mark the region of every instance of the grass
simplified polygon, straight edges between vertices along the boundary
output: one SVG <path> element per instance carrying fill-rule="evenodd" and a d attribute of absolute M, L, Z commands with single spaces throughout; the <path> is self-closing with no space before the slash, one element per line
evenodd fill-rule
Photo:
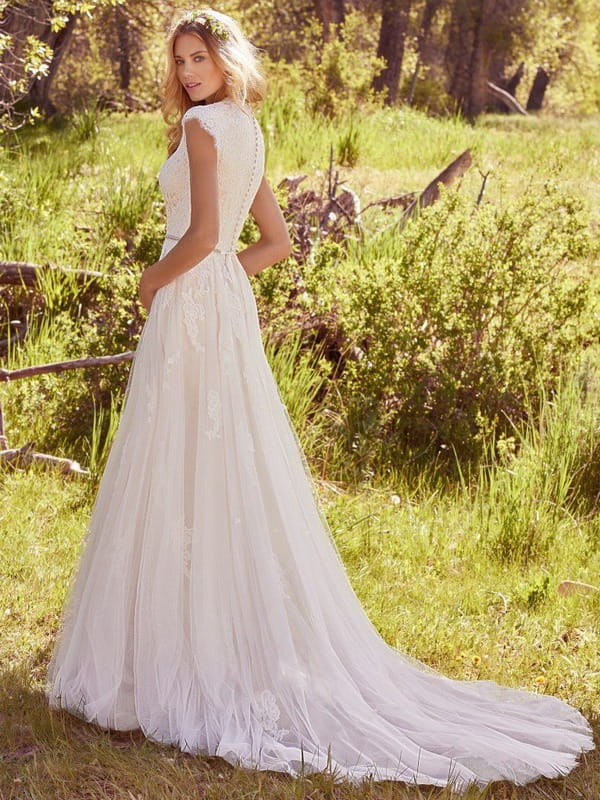
<path fill-rule="evenodd" d="M 600 734 L 598 665 L 600 601 L 589 595 L 560 596 L 555 589 L 562 579 L 593 580 L 600 568 L 598 552 L 590 553 L 584 536 L 562 536 L 544 556 L 525 564 L 500 562 L 479 545 L 476 522 L 482 498 L 458 491 L 455 496 L 428 490 L 425 481 L 419 489 L 402 486 L 370 488 L 356 495 L 322 483 L 321 498 L 355 590 L 381 634 L 390 643 L 455 678 L 496 680 L 504 684 L 556 695 L 578 707 L 593 720 L 596 735 Z M 2 475 L 3 506 L 0 515 L 0 610 L 3 628 L 0 646 L 0 798 L 171 798 L 175 797 L 360 798 L 449 798 L 449 790 L 381 783 L 358 787 L 335 783 L 325 774 L 295 781 L 282 775 L 236 770 L 220 759 L 187 756 L 144 740 L 139 734 L 109 734 L 62 713 L 49 713 L 43 694 L 43 681 L 64 594 L 77 555 L 93 497 L 93 486 L 34 470 Z M 594 751 L 568 779 L 544 780 L 520 789 L 499 783 L 486 793 L 471 792 L 471 797 L 502 798 L 598 798 L 600 791 L 600 760 Z"/>
<path fill-rule="evenodd" d="M 358 114 L 339 120 L 320 119 L 317 123 L 301 114 L 296 117 L 291 114 L 287 126 L 273 123 L 267 106 L 262 119 L 269 152 L 269 173 L 276 181 L 288 174 L 306 173 L 315 176 L 327 169 L 331 145 L 337 156 L 340 146 L 349 135 L 357 135 L 358 160 L 354 167 L 341 167 L 340 172 L 349 186 L 359 193 L 364 204 L 375 199 L 422 189 L 452 160 L 469 147 L 473 155 L 473 165 L 462 181 L 464 190 L 477 197 L 482 181 L 481 173 L 490 173 L 485 196 L 493 200 L 506 191 L 517 195 L 530 180 L 541 184 L 557 167 L 562 169 L 561 182 L 564 188 L 582 197 L 597 227 L 600 222 L 600 211 L 595 199 L 600 191 L 600 130 L 597 117 L 569 120 L 530 116 L 483 115 L 474 126 L 459 118 L 435 119 L 405 108 L 379 110 L 364 116 Z"/>
<path fill-rule="evenodd" d="M 506 462 L 483 470 L 479 479 L 442 490 L 427 473 L 409 482 L 401 475 L 384 485 L 373 484 L 354 491 L 324 481 L 318 483 L 321 500 L 339 550 L 361 603 L 386 641 L 453 678 L 493 680 L 505 685 L 558 696 L 581 710 L 592 722 L 597 737 L 600 733 L 600 674 L 598 670 L 600 594 L 561 595 L 556 589 L 564 579 L 598 584 L 600 573 L 599 525 L 594 514 L 573 514 L 566 494 L 559 510 L 542 501 L 558 491 L 535 478 L 551 456 L 557 485 L 574 485 L 572 479 L 590 459 L 589 436 L 598 427 L 597 395 L 576 393 L 574 380 L 553 400 L 537 429 L 524 430 L 520 446 Z M 0 645 L 0 798 L 171 798 L 175 797 L 354 798 L 450 799 L 450 790 L 381 782 L 356 786 L 336 782 L 327 773 L 293 780 L 280 774 L 243 771 L 217 758 L 185 755 L 147 741 L 139 734 L 108 733 L 62 713 L 49 713 L 43 693 L 43 683 L 63 600 L 92 504 L 98 472 L 91 481 L 68 481 L 42 470 L 4 471 L 0 476 L 4 501 L 0 513 L 0 618 L 3 624 Z M 581 766 L 563 780 L 542 780 L 521 788 L 502 783 L 468 797 L 543 800 L 565 798 L 596 800 L 600 793 L 600 757 L 597 750 L 583 757 Z M 298 391 L 286 377 L 290 354 L 275 355 L 269 350 L 285 399 L 298 418 L 305 443 L 310 435 L 302 403 L 306 394 L 317 389 L 299 367 Z M 520 530 L 512 530 L 505 520 L 515 498 L 538 509 L 537 524 L 545 533 L 544 546 L 527 550 L 525 559 L 518 547 Z M 513 550 L 497 549 L 496 540 L 513 535 Z M 571 444 L 563 439 L 566 430 L 580 431 Z"/>
<path fill-rule="evenodd" d="M 272 183 L 300 170 L 315 179 L 328 167 L 331 146 L 336 153 L 350 131 L 356 139 L 357 165 L 340 169 L 348 184 L 360 193 L 364 201 L 423 188 L 453 158 L 466 148 L 472 148 L 475 163 L 463 180 L 466 191 L 478 192 L 481 181 L 480 171 L 491 172 L 487 188 L 489 198 L 506 191 L 518 193 L 529 180 L 542 182 L 552 169 L 563 166 L 563 185 L 583 198 L 596 226 L 600 221 L 600 210 L 596 201 L 600 188 L 600 129 L 597 116 L 577 120 L 496 115 L 483 116 L 474 127 L 459 118 L 435 119 L 407 108 L 376 110 L 343 119 L 311 118 L 294 106 L 282 109 L 282 101 L 267 103 L 259 113 L 267 149 L 267 173 Z M 104 186 L 127 195 L 135 191 L 143 207 L 148 182 L 155 181 L 165 154 L 162 121 L 157 111 L 132 115 L 97 116 L 98 134 L 82 141 L 76 122 L 57 131 L 44 124 L 26 133 L 16 142 L 5 142 L 5 150 L 0 152 L 0 165 L 14 182 L 12 200 L 15 186 L 24 203 L 13 216 L 22 225 L 20 234 L 4 219 L 0 248 L 7 257 L 55 258 L 68 258 L 78 242 L 71 225 L 93 225 L 102 209 L 97 189 Z M 118 214 L 124 213 L 118 198 L 114 198 Z M 23 217 L 24 207 L 29 208 L 29 216 Z"/>
<path fill-rule="evenodd" d="M 543 398 L 539 422 L 515 433 L 512 441 L 489 443 L 488 463 L 456 485 L 441 485 L 433 465 L 415 476 L 406 473 L 354 487 L 318 481 L 321 500 L 352 583 L 367 612 L 386 641 L 454 678 L 485 679 L 561 697 L 588 716 L 600 741 L 600 600 L 597 594 L 562 596 L 556 588 L 565 579 L 600 585 L 600 527 L 597 512 L 600 395 L 596 381 L 566 380 L 558 397 Z M 165 800 L 169 798 L 316 798 L 448 800 L 451 791 L 393 783 L 337 784 L 326 774 L 293 780 L 277 773 L 245 772 L 215 758 L 193 757 L 150 743 L 138 734 L 111 734 L 47 708 L 42 686 L 68 582 L 75 565 L 120 402 L 116 396 L 112 406 L 100 410 L 83 446 L 92 478 L 68 481 L 39 468 L 0 470 L 0 800 L 102 798 Z M 541 182 L 557 161 L 565 165 L 557 180 L 582 197 L 595 230 L 599 223 L 599 119 L 557 121 L 545 118 L 483 117 L 473 128 L 460 119 L 436 120 L 409 110 L 377 110 L 355 119 L 311 120 L 282 103 L 266 103 L 261 114 L 266 139 L 270 182 L 301 170 L 319 183 L 331 149 L 351 145 L 355 166 L 340 170 L 365 201 L 422 187 L 461 150 L 471 146 L 476 162 L 462 184 L 475 197 L 484 172 L 491 170 L 489 196 L 519 192 L 526 181 Z M 105 116 L 90 112 L 61 127 L 38 126 L 0 153 L 1 258 L 57 263 L 107 271 L 156 202 L 156 176 L 165 155 L 158 113 Z M 320 377 L 293 341 L 288 349 L 267 349 L 284 398 L 306 450 L 323 465 L 339 456 L 319 413 Z M 26 345 L 9 354 L 10 367 L 59 358 L 78 349 L 67 337 L 74 332 L 58 326 L 52 310 L 78 309 L 79 296 L 74 281 L 45 278 L 46 315 L 33 324 Z M 26 383 L 31 389 L 1 386 L 11 445 L 41 438 L 52 423 L 39 409 L 62 388 L 68 402 L 76 377 L 59 376 Z M 600 796 L 600 754 L 594 750 L 570 776 L 520 788 L 501 783 L 466 797 L 504 800 L 597 800 Z M 73 442 L 67 437 L 57 447 L 68 454 Z"/>

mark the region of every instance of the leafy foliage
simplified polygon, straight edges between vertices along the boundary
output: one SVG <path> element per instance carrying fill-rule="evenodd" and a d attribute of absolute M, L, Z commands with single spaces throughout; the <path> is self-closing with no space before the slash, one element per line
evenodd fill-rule
<path fill-rule="evenodd" d="M 551 393 L 569 356 L 595 340 L 594 284 L 585 264 L 598 253 L 590 248 L 590 227 L 580 201 L 566 191 L 573 169 L 568 178 L 557 172 L 521 191 L 521 180 L 504 168 L 490 183 L 489 202 L 477 206 L 472 192 L 447 192 L 442 201 L 402 228 L 390 224 L 398 209 L 376 218 L 388 228 L 361 233 L 355 227 L 337 242 L 315 234 L 304 259 L 291 259 L 253 278 L 263 331 L 277 349 L 293 330 L 302 333 L 301 357 L 308 386 L 319 386 L 314 412 L 303 416 L 309 431 L 316 423 L 310 457 L 329 478 L 360 479 L 393 470 L 408 462 L 420 468 L 430 462 L 446 469 L 487 456 L 485 440 L 505 441 L 521 420 L 535 418 L 540 388 Z M 16 157 L 9 158 L 0 201 L 5 212 L 0 237 L 7 256 L 99 270 L 105 275 L 96 286 L 81 286 L 66 277 L 48 276 L 34 301 L 31 291 L 1 290 L 11 317 L 30 325 L 26 340 L 13 348 L 8 361 L 13 367 L 84 355 L 114 353 L 134 348 L 143 319 L 136 297 L 139 272 L 158 258 L 164 234 L 164 210 L 155 185 L 160 143 L 149 119 L 98 116 L 98 132 L 75 119 L 65 128 L 41 127 L 21 137 Z M 543 173 L 551 160 L 569 163 L 595 139 L 587 124 L 572 129 L 573 149 L 554 150 L 555 137 L 539 122 L 499 120 L 500 133 L 491 131 L 492 120 L 474 132 L 461 124 L 429 119 L 419 113 L 379 110 L 365 119 L 346 115 L 341 128 L 327 119 L 307 119 L 297 92 L 269 100 L 261 110 L 271 166 L 276 171 L 297 145 L 305 152 L 318 147 L 326 159 L 331 146 L 350 158 L 356 145 L 360 177 L 374 158 L 382 171 L 388 164 L 417 184 L 422 182 L 422 166 L 412 166 L 418 150 L 428 170 L 475 135 L 486 152 L 507 147 L 530 175 L 531 141 L 544 142 Z M 101 374 L 91 371 L 18 383 L 2 391 L 11 443 L 32 439 L 38 447 L 83 458 L 95 416 L 103 414 L 99 432 L 108 431 L 126 381 L 127 367 L 114 367 Z M 591 462 L 580 473 L 589 497 L 597 474 Z M 145 151 L 132 136 L 123 135 L 124 124 L 147 135 Z M 240 237 L 245 244 L 257 237 L 256 227 L 249 218 Z M 322 174 L 306 179 L 310 189 L 326 179 Z M 510 188 L 500 189 L 500 173 L 512 181 Z M 320 359 L 307 356 L 313 345 L 321 349 Z"/>
<path fill-rule="evenodd" d="M 280 301 L 284 307 L 275 325 L 291 326 L 294 315 L 330 341 L 336 388 L 330 399 L 338 421 L 336 432 L 366 475 L 407 458 L 450 456 L 447 461 L 479 458 L 485 436 L 500 435 L 528 416 L 528 400 L 543 386 L 549 389 L 571 354 L 598 332 L 591 311 L 591 284 L 568 269 L 573 260 L 583 258 L 589 247 L 588 227 L 579 201 L 563 192 L 550 179 L 541 197 L 533 188 L 500 207 L 490 204 L 475 207 L 457 192 L 445 192 L 442 200 L 400 231 L 397 227 L 343 249 L 335 245 L 324 246 L 310 264 L 280 271 Z M 271 318 L 279 289 L 266 279 L 260 290 L 269 300 Z"/>
<path fill-rule="evenodd" d="M 365 25 L 363 16 L 357 11 L 350 11 L 341 26 L 340 35 L 323 43 L 307 58 L 304 73 L 307 89 L 308 107 L 313 112 L 333 116 L 353 109 L 358 105 L 374 98 L 371 85 L 373 77 L 383 66 L 383 61 L 376 56 L 376 29 Z"/>

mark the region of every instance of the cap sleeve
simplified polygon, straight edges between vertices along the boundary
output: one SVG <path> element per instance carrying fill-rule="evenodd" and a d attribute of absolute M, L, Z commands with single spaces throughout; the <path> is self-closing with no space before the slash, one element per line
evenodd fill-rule
<path fill-rule="evenodd" d="M 213 109 L 207 106 L 191 106 L 184 114 L 182 118 L 182 126 L 185 136 L 193 135 L 193 129 L 194 123 L 190 120 L 196 120 L 204 130 L 205 130 L 212 136 L 218 154 L 219 152 L 219 147 L 218 124 Z"/>

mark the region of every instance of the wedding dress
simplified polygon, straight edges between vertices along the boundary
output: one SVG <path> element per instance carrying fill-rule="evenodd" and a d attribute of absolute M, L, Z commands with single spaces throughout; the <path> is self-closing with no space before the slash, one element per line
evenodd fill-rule
<path fill-rule="evenodd" d="M 251 112 L 228 100 L 191 108 L 185 114 L 213 135 L 218 157 L 220 236 L 216 251 L 157 292 L 136 351 L 121 419 L 103 475 L 48 672 L 46 691 L 50 703 L 108 729 L 141 729 L 148 738 L 191 752 L 221 756 L 232 764 L 299 775 L 325 769 L 356 784 L 364 777 L 453 787 L 459 791 L 503 778 L 518 784 L 567 773 L 576 765 L 579 753 L 593 748 L 591 727 L 577 710 L 555 697 L 504 687 L 489 681 L 452 680 L 387 644 L 371 623 L 352 588 L 317 499 L 308 468 L 264 354 L 253 291 L 233 248 L 263 175 L 264 149 L 260 128 Z M 189 175 L 184 131 L 179 147 L 164 163 L 158 176 L 168 212 L 164 256 L 190 224 Z"/>

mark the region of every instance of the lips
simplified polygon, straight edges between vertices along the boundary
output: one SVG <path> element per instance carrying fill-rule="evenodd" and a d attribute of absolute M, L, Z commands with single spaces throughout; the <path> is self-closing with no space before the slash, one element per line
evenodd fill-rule
<path fill-rule="evenodd" d="M 195 88 L 196 87 L 200 85 L 200 83 L 199 82 L 195 82 L 193 83 L 186 83 L 184 84 L 187 89 Z"/>

